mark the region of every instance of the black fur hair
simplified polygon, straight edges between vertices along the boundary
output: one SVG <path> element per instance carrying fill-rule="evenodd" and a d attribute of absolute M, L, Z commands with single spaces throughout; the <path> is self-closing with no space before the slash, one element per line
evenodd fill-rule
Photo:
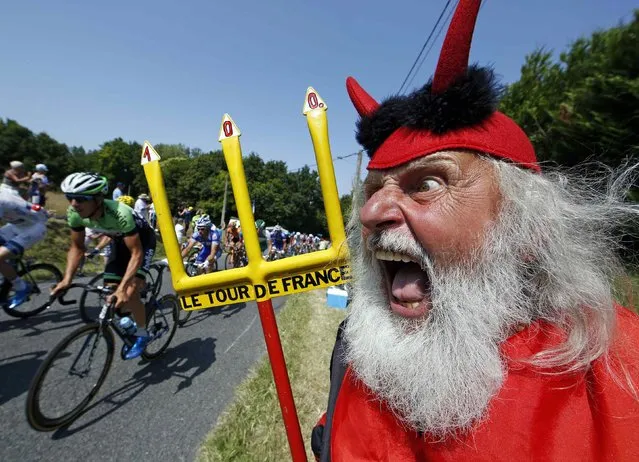
<path fill-rule="evenodd" d="M 502 92 L 502 87 L 498 84 L 492 69 L 474 65 L 469 67 L 466 73 L 441 94 L 431 94 L 432 79 L 423 87 L 406 96 L 394 96 L 385 100 L 371 117 L 361 117 L 357 124 L 356 139 L 365 149 L 370 157 L 395 130 L 403 126 L 418 130 L 424 129 L 440 135 L 449 131 L 478 124 L 495 112 Z"/>

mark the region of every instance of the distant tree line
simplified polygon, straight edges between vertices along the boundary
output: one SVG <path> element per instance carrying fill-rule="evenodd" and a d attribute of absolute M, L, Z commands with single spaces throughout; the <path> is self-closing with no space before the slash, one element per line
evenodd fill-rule
<path fill-rule="evenodd" d="M 74 171 L 97 171 L 110 179 L 112 190 L 118 180 L 126 184 L 131 195 L 147 192 L 148 188 L 140 160 L 142 146 L 136 142 L 128 142 L 118 138 L 106 142 L 98 149 L 87 152 L 83 147 L 70 147 L 55 140 L 45 133 L 35 134 L 15 121 L 0 119 L 0 166 L 7 168 L 10 161 L 16 159 L 24 162 L 28 170 L 34 168 L 37 163 L 45 163 L 49 169 L 49 176 L 54 183 L 59 184 L 66 175 Z M 264 161 L 256 152 L 244 157 L 244 166 L 250 195 L 253 202 L 256 218 L 263 218 L 268 225 L 280 224 L 288 229 L 328 235 L 319 178 L 317 172 L 307 167 L 291 172 L 284 161 Z M 182 204 L 205 210 L 218 224 L 222 213 L 225 184 L 228 177 L 228 171 L 221 151 L 206 152 L 180 144 L 156 144 L 155 148 L 161 156 L 161 164 L 167 192 L 174 214 Z M 227 201 L 226 218 L 237 215 L 232 188 L 229 180 Z M 342 199 L 348 204 L 348 195 Z"/>

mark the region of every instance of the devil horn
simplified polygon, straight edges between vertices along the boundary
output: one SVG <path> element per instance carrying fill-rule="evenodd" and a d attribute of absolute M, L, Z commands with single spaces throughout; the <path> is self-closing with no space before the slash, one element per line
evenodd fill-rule
<path fill-rule="evenodd" d="M 447 89 L 458 77 L 466 72 L 468 64 L 471 43 L 474 29 L 481 2 L 481 0 L 460 0 L 450 24 L 442 48 L 435 73 L 433 78 L 432 93 L 440 93 Z"/>
<path fill-rule="evenodd" d="M 360 86 L 358 82 L 352 77 L 348 77 L 346 83 L 348 94 L 352 102 L 360 116 L 365 117 L 372 115 L 376 111 L 380 104 Z"/>

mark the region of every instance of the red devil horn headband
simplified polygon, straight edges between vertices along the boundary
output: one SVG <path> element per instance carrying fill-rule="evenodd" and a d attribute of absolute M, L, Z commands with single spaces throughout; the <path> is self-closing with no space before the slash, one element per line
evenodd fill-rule
<path fill-rule="evenodd" d="M 539 170 L 533 147 L 525 133 L 511 119 L 497 111 L 501 88 L 497 82 L 491 69 L 468 65 L 470 47 L 481 0 L 459 0 L 444 41 L 434 76 L 430 82 L 408 95 L 395 95 L 379 103 L 350 76 L 347 80 L 347 91 L 360 117 L 357 126 L 356 138 L 366 150 L 371 158 L 367 169 L 383 169 L 395 167 L 417 158 L 444 150 L 459 149 L 483 153 L 511 161 L 533 170 Z"/>
<path fill-rule="evenodd" d="M 447 33 L 440 55 L 432 86 L 433 93 L 440 93 L 450 86 L 459 76 L 467 71 L 470 48 L 476 20 L 481 2 L 480 0 L 460 0 Z M 348 94 L 360 116 L 369 116 L 379 108 L 380 104 L 369 94 L 365 91 L 353 77 L 349 77 L 346 82 Z"/>

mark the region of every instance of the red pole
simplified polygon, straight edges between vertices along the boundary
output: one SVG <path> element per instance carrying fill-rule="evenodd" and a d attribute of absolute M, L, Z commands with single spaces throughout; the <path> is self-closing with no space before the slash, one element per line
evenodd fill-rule
<path fill-rule="evenodd" d="M 270 299 L 263 301 L 258 301 L 257 304 L 271 367 L 277 392 L 293 462 L 307 462 L 306 454 L 291 387 L 289 379 L 272 303 Z"/>

